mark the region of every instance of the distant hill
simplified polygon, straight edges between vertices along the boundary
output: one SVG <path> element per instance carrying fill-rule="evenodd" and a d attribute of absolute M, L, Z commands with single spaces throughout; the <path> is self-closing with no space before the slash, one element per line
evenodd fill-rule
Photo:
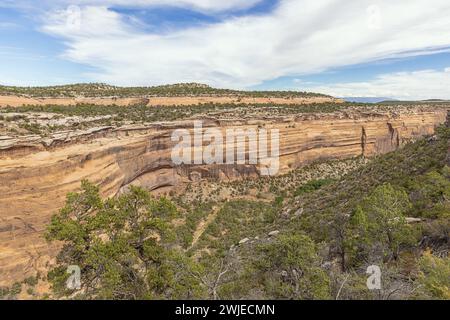
<path fill-rule="evenodd" d="M 447 102 L 450 100 L 440 99 L 429 99 L 425 100 L 421 100 L 424 102 Z"/>
<path fill-rule="evenodd" d="M 341 99 L 343 99 L 348 102 L 365 103 L 377 103 L 385 101 L 396 101 L 396 100 L 391 98 L 385 97 L 345 97 Z"/>

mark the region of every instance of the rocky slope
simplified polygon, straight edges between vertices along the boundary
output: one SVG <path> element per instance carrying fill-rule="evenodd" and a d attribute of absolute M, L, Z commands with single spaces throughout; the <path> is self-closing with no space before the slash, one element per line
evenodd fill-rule
<path fill-rule="evenodd" d="M 192 128 L 192 120 L 115 128 L 107 126 L 72 132 L 58 132 L 44 138 L 38 136 L 0 137 L 0 275 L 0 285 L 6 285 L 47 267 L 51 262 L 54 250 L 41 237 L 49 218 L 63 205 L 67 192 L 79 189 L 81 179 L 87 179 L 99 185 L 104 196 L 113 196 L 131 184 L 140 185 L 155 191 L 166 191 L 180 186 L 185 182 L 205 178 L 233 179 L 245 176 L 258 175 L 258 168 L 253 165 L 242 165 L 174 166 L 171 160 L 171 151 L 174 145 L 170 138 L 174 128 Z M 251 120 L 227 119 L 204 119 L 204 127 L 233 128 L 262 128 L 280 130 L 280 174 L 320 159 L 342 159 L 358 155 L 371 156 L 395 150 L 408 141 L 426 135 L 433 134 L 435 127 L 446 120 L 447 110 L 428 111 L 411 109 L 407 112 L 389 112 L 353 113 L 339 112 L 327 114 L 316 114 L 255 119 Z"/>

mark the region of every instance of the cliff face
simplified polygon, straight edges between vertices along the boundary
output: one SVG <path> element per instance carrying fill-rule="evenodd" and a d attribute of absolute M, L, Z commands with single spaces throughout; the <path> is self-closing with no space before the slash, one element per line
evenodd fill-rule
<path fill-rule="evenodd" d="M 18 138 L 0 138 L 0 275 L 0 285 L 6 285 L 46 267 L 52 259 L 55 250 L 43 240 L 42 235 L 50 218 L 64 203 L 67 192 L 78 190 L 82 178 L 100 185 L 103 196 L 112 196 L 124 190 L 131 184 L 140 185 L 155 191 L 166 190 L 186 182 L 208 177 L 223 179 L 232 179 L 244 176 L 256 176 L 258 171 L 255 165 L 210 165 L 174 166 L 171 160 L 171 152 L 174 145 L 170 138 L 174 128 L 192 128 L 192 121 L 113 129 L 109 127 L 92 129 L 88 132 L 72 133 L 61 133 L 45 139 L 33 136 Z M 418 111 L 402 114 L 380 113 L 350 115 L 346 114 L 312 115 L 271 119 L 251 120 L 209 120 L 204 122 L 204 126 L 216 126 L 223 131 L 227 128 L 253 128 L 280 129 L 280 174 L 320 159 L 337 159 L 363 155 L 368 157 L 394 150 L 409 140 L 433 133 L 436 125 L 444 123 L 447 115 L 445 110 L 433 112 Z"/>

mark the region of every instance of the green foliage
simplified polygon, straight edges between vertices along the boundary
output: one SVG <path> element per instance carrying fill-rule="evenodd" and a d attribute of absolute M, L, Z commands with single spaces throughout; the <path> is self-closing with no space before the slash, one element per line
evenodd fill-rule
<path fill-rule="evenodd" d="M 404 190 L 395 188 L 389 184 L 383 184 L 375 189 L 373 193 L 368 197 L 364 199 L 361 205 L 357 210 L 353 224 L 358 231 L 357 235 L 363 244 L 368 244 L 368 247 L 379 247 L 382 251 L 384 256 L 392 256 L 397 260 L 400 245 L 404 243 L 409 243 L 413 240 L 411 230 L 407 224 L 404 215 L 411 207 L 408 196 Z"/>
<path fill-rule="evenodd" d="M 82 288 L 80 295 L 84 298 L 119 299 L 154 299 L 171 297 L 188 299 L 201 296 L 202 290 L 198 281 L 190 275 L 190 270 L 196 266 L 172 245 L 174 236 L 169 227 L 169 223 L 177 214 L 176 207 L 166 198 L 154 199 L 143 189 L 132 187 L 129 192 L 116 198 L 103 201 L 100 197 L 98 188 L 86 181 L 82 181 L 82 192 L 68 194 L 66 205 L 58 214 L 53 217 L 45 237 L 50 241 L 58 240 L 64 242 L 64 246 L 58 256 L 58 266 L 49 272 L 48 277 L 56 294 L 69 295 L 73 293 L 65 289 L 65 283 L 68 277 L 66 270 L 68 265 L 76 265 L 80 267 Z"/>
<path fill-rule="evenodd" d="M 23 282 L 29 286 L 32 287 L 36 286 L 38 282 L 38 278 L 36 277 L 29 277 L 27 278 L 23 281 Z"/>
<path fill-rule="evenodd" d="M 213 208 L 213 203 L 200 203 L 195 206 L 187 211 L 185 215 L 185 223 L 176 229 L 176 233 L 179 240 L 182 244 L 184 248 L 188 248 L 192 243 L 193 239 L 193 235 L 198 225 L 202 219 L 206 218 L 206 216 L 212 212 Z"/>
<path fill-rule="evenodd" d="M 225 203 L 218 213 L 217 217 L 206 229 L 198 244 L 197 248 L 205 247 L 217 249 L 219 253 L 222 253 L 230 248 L 231 245 L 236 244 L 245 237 L 256 236 L 265 230 L 274 222 L 278 207 L 272 205 L 268 203 L 244 200 L 233 200 Z"/>
<path fill-rule="evenodd" d="M 434 256 L 429 252 L 425 252 L 419 262 L 420 268 L 420 272 L 418 281 L 420 285 L 420 290 L 424 297 L 436 299 L 450 300 L 450 257 L 441 258 Z"/>
<path fill-rule="evenodd" d="M 30 132 L 30 133 L 37 134 L 41 134 L 43 130 L 43 128 L 39 125 L 35 123 L 23 123 L 25 124 L 20 124 L 19 127 L 20 127 Z"/>
<path fill-rule="evenodd" d="M 9 288 L 7 287 L 0 287 L 0 299 L 3 299 L 9 295 Z"/>
<path fill-rule="evenodd" d="M 17 299 L 17 295 L 19 295 L 22 291 L 22 284 L 18 282 L 16 282 L 10 287 L 0 287 L 0 299 L 3 300 L 13 300 Z"/>
<path fill-rule="evenodd" d="M 319 241 L 324 241 L 328 243 L 332 252 L 340 257 L 341 270 L 346 271 L 348 267 L 352 267 L 368 260 L 379 263 L 392 257 L 397 260 L 401 244 L 410 244 L 415 240 L 411 229 L 407 224 L 403 214 L 411 207 L 405 190 L 393 188 L 390 184 L 383 184 L 378 187 L 358 204 L 351 215 L 342 214 L 329 210 L 319 215 L 303 218 L 303 225 L 306 230 L 310 230 L 311 234 Z"/>
<path fill-rule="evenodd" d="M 21 293 L 22 291 L 22 284 L 18 282 L 17 282 L 13 284 L 9 292 L 10 295 L 15 296 Z"/>
<path fill-rule="evenodd" d="M 329 280 L 327 274 L 322 270 L 317 252 L 316 245 L 308 236 L 300 234 L 293 235 L 284 235 L 279 237 L 275 242 L 259 246 L 259 259 L 255 261 L 255 268 L 266 292 L 271 298 L 280 299 L 325 299 L 329 298 Z"/>
<path fill-rule="evenodd" d="M 323 186 L 324 186 L 333 182 L 333 180 L 329 179 L 321 179 L 317 180 L 313 180 L 309 181 L 305 184 L 296 189 L 295 193 L 294 191 L 294 196 L 298 196 L 302 194 L 309 193 L 313 192 L 319 189 Z"/>
<path fill-rule="evenodd" d="M 414 204 L 412 212 L 412 215 L 427 218 L 450 218 L 450 168 L 446 166 L 441 170 L 433 170 L 418 178 L 411 181 L 410 189 L 411 191 L 411 198 Z"/>

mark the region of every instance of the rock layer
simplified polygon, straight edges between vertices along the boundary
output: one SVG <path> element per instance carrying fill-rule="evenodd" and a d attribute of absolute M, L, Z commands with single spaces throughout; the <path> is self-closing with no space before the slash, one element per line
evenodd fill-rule
<path fill-rule="evenodd" d="M 55 253 L 55 248 L 47 244 L 42 238 L 43 232 L 51 217 L 64 203 L 66 194 L 79 188 L 81 179 L 87 179 L 99 185 L 104 196 L 113 196 L 123 191 L 130 185 L 140 185 L 154 191 L 167 190 L 190 180 L 194 181 L 204 178 L 231 179 L 258 175 L 258 168 L 254 165 L 209 165 L 175 166 L 171 160 L 171 152 L 174 145 L 170 137 L 175 128 L 192 128 L 192 121 L 181 122 L 152 124 L 146 126 L 114 128 L 109 127 L 93 128 L 86 132 L 73 132 L 59 133 L 45 139 L 35 136 L 15 138 L 2 136 L 0 143 L 0 285 L 7 285 L 48 267 Z M 397 114 L 388 113 L 350 114 L 341 113 L 254 120 L 204 120 L 204 127 L 217 127 L 223 131 L 228 128 L 280 129 L 280 174 L 314 161 L 324 159 L 341 159 L 362 155 L 367 157 L 392 151 L 408 141 L 433 133 L 436 126 L 445 122 L 447 112 L 443 110 L 428 112 L 420 111 Z"/>

